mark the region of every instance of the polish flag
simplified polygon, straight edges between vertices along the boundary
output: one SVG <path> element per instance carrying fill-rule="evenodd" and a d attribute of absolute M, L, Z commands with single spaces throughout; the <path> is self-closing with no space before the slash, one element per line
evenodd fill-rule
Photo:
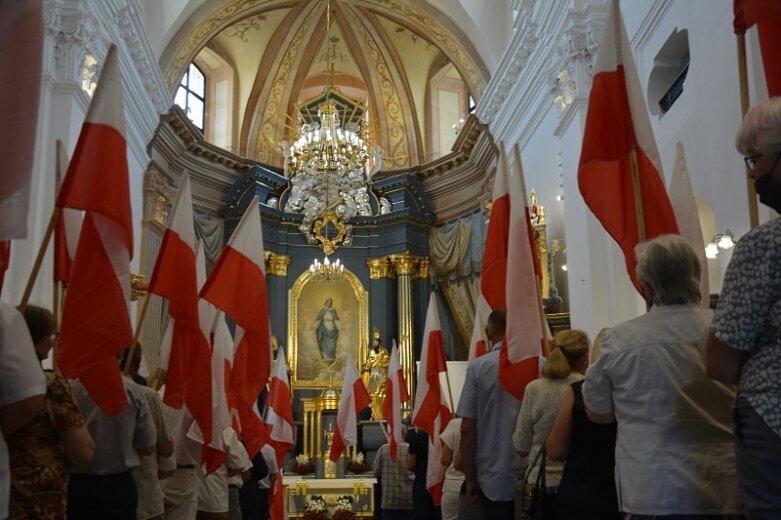
<path fill-rule="evenodd" d="M 394 339 L 390 357 L 390 362 L 386 384 L 386 395 L 383 405 L 383 416 L 387 422 L 388 430 L 390 456 L 392 460 L 396 460 L 398 455 L 397 445 L 403 441 L 401 415 L 401 407 L 402 403 L 407 402 L 410 398 L 403 372 L 399 359 L 398 348 Z"/>
<path fill-rule="evenodd" d="M 272 376 L 268 398 L 268 403 L 266 413 L 266 422 L 268 429 L 268 442 L 275 450 L 278 466 L 282 467 L 285 454 L 294 447 L 295 443 L 292 406 L 290 388 L 288 379 L 286 359 L 284 349 L 280 348 Z"/>
<path fill-rule="evenodd" d="M 441 502 L 445 468 L 440 462 L 441 444 L 440 436 L 453 416 L 440 384 L 440 373 L 447 373 L 447 367 L 442 334 L 435 293 L 431 292 L 423 336 L 423 345 L 419 369 L 418 385 L 416 391 L 412 423 L 428 433 L 429 445 L 426 487 L 437 506 Z"/>
<path fill-rule="evenodd" d="M 676 160 L 669 188 L 670 198 L 675 214 L 680 233 L 690 244 L 699 258 L 702 270 L 700 281 L 701 300 L 700 304 L 706 308 L 709 308 L 709 288 L 708 265 L 705 253 L 705 244 L 693 190 L 691 184 L 682 143 L 678 142 L 676 152 Z"/>
<path fill-rule="evenodd" d="M 44 36 L 43 25 L 43 9 L 41 0 L 0 0 L 0 63 L 5 72 L 0 78 L 0 158 L 3 166 L 2 181 L 0 185 L 0 241 L 23 238 L 27 236 L 27 223 L 30 194 L 30 184 L 34 161 L 41 81 Z"/>
<path fill-rule="evenodd" d="M 188 436 L 202 445 L 202 462 L 206 469 L 207 475 L 218 469 L 223 464 L 225 457 L 224 438 L 222 433 L 231 423 L 231 418 L 226 391 L 226 384 L 230 371 L 230 356 L 232 352 L 233 344 L 223 313 L 206 300 L 200 298 L 198 304 L 199 309 L 200 327 L 204 337 L 208 337 L 211 350 L 211 398 L 212 418 L 211 439 L 207 438 L 194 421 Z M 196 267 L 198 287 L 202 287 L 206 280 L 206 267 L 204 247 L 199 243 L 196 252 Z"/>
<path fill-rule="evenodd" d="M 56 222 L 54 233 L 54 268 L 53 273 L 54 281 L 67 285 L 70 275 L 72 263 L 75 255 L 84 214 L 84 211 L 68 208 L 62 208 Z M 68 165 L 68 159 L 63 143 L 57 140 L 57 154 L 56 175 L 58 182 L 62 171 L 67 171 Z"/>
<path fill-rule="evenodd" d="M 618 1 L 611 0 L 608 16 L 595 63 L 595 72 L 590 93 L 578 174 L 578 184 L 585 202 L 623 251 L 628 275 L 639 292 L 640 286 L 635 271 L 636 261 L 634 249 L 638 243 L 665 234 L 678 234 L 678 229 L 674 213 L 663 183 L 661 164 L 634 61 L 633 55 L 620 14 Z M 637 207 L 636 200 L 642 200 L 642 209 Z"/>
<path fill-rule="evenodd" d="M 117 361 L 117 355 L 131 344 L 133 337 L 129 313 L 130 289 L 130 261 L 133 249 L 132 220 L 129 189 L 122 87 L 116 47 L 112 45 L 107 56 L 75 150 L 57 200 L 57 207 L 85 210 L 85 215 L 69 281 L 69 289 L 64 307 L 57 357 L 58 367 L 66 378 L 78 378 L 98 406 L 108 415 L 114 415 L 123 409 L 127 400 Z"/>
<path fill-rule="evenodd" d="M 356 368 L 352 357 L 348 357 L 345 366 L 344 377 L 336 425 L 329 457 L 331 461 L 336 462 L 340 457 L 346 446 L 357 444 L 357 418 L 359 413 L 371 404 L 371 399 L 365 386 Z"/>
<path fill-rule="evenodd" d="M 257 409 L 257 399 L 268 380 L 271 362 L 270 335 L 267 288 L 265 274 L 262 228 L 259 211 L 259 201 L 256 196 L 249 205 L 214 266 L 208 279 L 201 291 L 201 296 L 223 311 L 236 325 L 234 340 L 235 344 L 230 385 L 236 399 L 241 433 L 250 457 L 254 457 L 262 447 L 265 437 L 265 430 Z"/>
<path fill-rule="evenodd" d="M 469 353 L 468 360 L 470 361 L 486 353 L 490 348 L 485 332 L 485 328 L 487 323 L 487 318 L 491 311 L 485 298 L 481 292 L 478 296 L 473 323 L 473 329 L 469 347 Z"/>
<path fill-rule="evenodd" d="M 163 401 L 173 408 L 181 408 L 185 403 L 206 440 L 212 438 L 211 348 L 201 328 L 198 291 L 199 287 L 196 263 L 196 248 L 197 242 L 194 225 L 189 174 L 183 174 L 149 284 L 149 293 L 168 299 L 169 319 L 173 324 L 170 336 L 170 347 L 165 347 L 169 352 L 165 390 Z M 221 429 L 213 434 L 221 435 Z"/>
<path fill-rule="evenodd" d="M 764 71 L 769 97 L 781 96 L 781 56 L 778 51 L 781 46 L 781 3 L 777 0 L 734 0 L 733 8 L 734 12 L 734 33 L 743 34 L 751 27 L 756 24 L 758 33 Z"/>
<path fill-rule="evenodd" d="M 546 352 L 546 344 L 550 334 L 544 317 L 540 292 L 541 270 L 531 223 L 519 146 L 514 146 L 514 168 L 508 168 L 506 152 L 500 143 L 500 161 L 494 193 L 495 200 L 503 189 L 509 204 L 507 265 L 514 267 L 507 270 L 505 283 L 506 307 L 506 328 L 499 356 L 499 379 L 506 391 L 518 399 L 522 399 L 526 386 L 539 376 L 539 357 Z M 493 217 L 489 225 L 493 224 Z"/>

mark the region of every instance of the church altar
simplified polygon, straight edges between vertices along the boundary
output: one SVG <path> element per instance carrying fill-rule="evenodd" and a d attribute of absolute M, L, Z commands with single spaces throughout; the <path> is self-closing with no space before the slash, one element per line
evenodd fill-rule
<path fill-rule="evenodd" d="M 289 518 L 302 518 L 305 512 L 307 502 L 314 496 L 322 497 L 331 514 L 339 498 L 348 497 L 352 500 L 353 510 L 357 516 L 366 518 L 374 516 L 374 485 L 378 482 L 372 475 L 356 475 L 350 478 L 332 479 L 319 479 L 312 477 L 305 477 L 298 475 L 284 475 L 283 480 L 283 489 Z"/>

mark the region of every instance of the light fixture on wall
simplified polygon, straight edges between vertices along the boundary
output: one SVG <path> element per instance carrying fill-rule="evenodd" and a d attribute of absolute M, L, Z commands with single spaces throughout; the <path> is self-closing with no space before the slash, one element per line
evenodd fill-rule
<path fill-rule="evenodd" d="M 723 233 L 719 233 L 715 234 L 711 241 L 705 247 L 706 258 L 711 259 L 715 259 L 718 257 L 719 249 L 727 250 L 734 247 L 736 239 L 734 234 L 728 229 Z"/>
<path fill-rule="evenodd" d="M 465 122 L 465 120 L 463 116 L 461 116 L 458 121 L 458 122 L 453 124 L 452 127 L 454 131 L 455 135 L 458 135 Z"/>
<path fill-rule="evenodd" d="M 322 264 L 316 257 L 309 268 L 312 280 L 323 283 L 333 283 L 338 279 L 342 277 L 344 269 L 344 265 L 337 259 L 333 262 L 330 261 L 327 255 L 326 255 Z"/>

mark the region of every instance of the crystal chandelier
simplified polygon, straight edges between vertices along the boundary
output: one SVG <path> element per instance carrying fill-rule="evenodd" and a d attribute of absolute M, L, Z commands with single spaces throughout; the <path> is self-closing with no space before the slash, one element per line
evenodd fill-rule
<path fill-rule="evenodd" d="M 298 125 L 294 130 L 292 145 L 283 140 L 281 147 L 284 160 L 285 176 L 290 179 L 291 191 L 284 207 L 285 212 L 304 214 L 299 229 L 311 244 L 326 243 L 314 229 L 330 230 L 329 226 L 315 225 L 327 214 L 334 217 L 345 231 L 338 241 L 328 240 L 333 246 L 336 241 L 347 247 L 352 244 L 352 227 L 346 223 L 355 216 L 370 216 L 374 214 L 367 184 L 381 166 L 381 151 L 379 146 L 371 147 L 368 143 L 368 135 L 365 110 L 362 104 L 345 99 L 332 82 L 333 70 L 330 45 L 326 45 L 326 85 L 321 102 L 317 107 L 317 118 L 311 116 L 309 107 L 299 107 Z M 326 11 L 327 32 L 330 31 L 330 0 L 328 0 Z M 328 38 L 334 45 L 338 38 Z M 337 100 L 342 106 L 342 112 L 337 105 Z"/>
<path fill-rule="evenodd" d="M 333 283 L 342 276 L 344 270 L 344 266 L 338 258 L 332 264 L 329 260 L 328 256 L 326 255 L 323 262 L 321 263 L 315 258 L 309 269 L 312 280 L 323 283 Z"/>

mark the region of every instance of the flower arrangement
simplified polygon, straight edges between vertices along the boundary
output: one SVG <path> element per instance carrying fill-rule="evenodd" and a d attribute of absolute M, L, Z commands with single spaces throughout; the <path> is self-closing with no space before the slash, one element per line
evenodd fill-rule
<path fill-rule="evenodd" d="M 292 471 L 298 474 L 304 474 L 313 472 L 313 467 L 309 457 L 305 454 L 300 454 L 295 457 L 292 463 Z"/>
<path fill-rule="evenodd" d="M 369 466 L 362 452 L 358 452 L 358 454 L 349 462 L 348 467 L 348 471 L 355 473 L 363 473 L 369 471 Z"/>
<path fill-rule="evenodd" d="M 332 518 L 334 520 L 353 520 L 357 517 L 353 510 L 353 497 L 346 495 L 337 498 L 334 508 L 334 512 Z"/>
<path fill-rule="evenodd" d="M 328 510 L 325 501 L 322 496 L 317 495 L 313 495 L 306 501 L 305 510 L 303 517 L 306 520 L 329 520 Z"/>

